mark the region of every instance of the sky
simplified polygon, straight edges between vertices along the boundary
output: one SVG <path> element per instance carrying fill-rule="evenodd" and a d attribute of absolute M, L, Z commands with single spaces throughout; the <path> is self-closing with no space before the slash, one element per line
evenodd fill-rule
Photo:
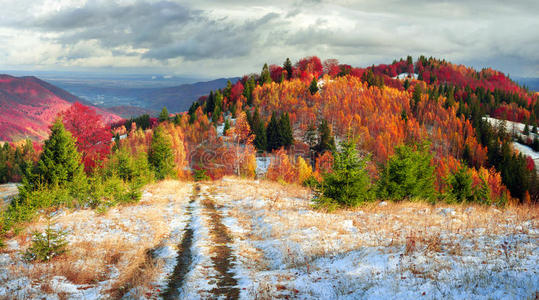
<path fill-rule="evenodd" d="M 478 68 L 492 67 L 514 76 L 539 77 L 539 1 L 456 0 L 452 1 L 424 0 L 306 1 L 237 1 L 233 0 L 221 1 L 195 0 L 172 1 L 97 0 L 0 0 L 0 70 L 9 70 L 126 73 L 152 73 L 208 77 L 237 76 L 260 71 L 262 64 L 282 64 L 287 56 L 294 62 L 303 57 L 315 55 L 322 59 L 335 58 L 341 62 L 356 66 L 366 66 L 383 63 L 411 55 L 415 58 L 423 54 Z"/>

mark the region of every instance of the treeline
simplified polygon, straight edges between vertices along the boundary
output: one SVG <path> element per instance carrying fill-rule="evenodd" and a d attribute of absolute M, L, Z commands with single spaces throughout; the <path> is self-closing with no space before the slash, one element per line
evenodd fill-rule
<path fill-rule="evenodd" d="M 57 118 L 52 126 L 49 138 L 44 142 L 43 149 L 35 160 L 31 158 L 23 159 L 33 154 L 30 141 L 16 151 L 23 161 L 21 169 L 21 184 L 18 195 L 5 210 L 0 213 L 0 239 L 12 230 L 16 230 L 20 223 L 31 220 L 38 211 L 61 206 L 76 207 L 91 207 L 103 211 L 116 204 L 137 201 L 141 198 L 141 188 L 152 180 L 176 176 L 177 167 L 172 142 L 169 135 L 164 133 L 165 129 L 161 125 L 155 128 L 149 138 L 141 130 L 123 142 L 111 142 L 112 133 L 108 127 L 99 122 L 87 124 L 86 120 L 100 119 L 93 109 L 77 104 Z M 140 139 L 142 134 L 148 141 L 146 148 L 138 142 L 134 148 L 133 140 Z M 10 151 L 8 147 L 3 147 L 0 153 L 4 154 L 4 149 Z M 99 140 L 92 140 L 91 137 L 98 137 Z"/>
<path fill-rule="evenodd" d="M 14 182 L 18 182 L 22 179 L 23 171 L 28 164 L 30 164 L 36 160 L 39 149 L 38 145 L 28 139 L 18 143 L 11 143 L 5 142 L 0 148 L 0 183 Z"/>

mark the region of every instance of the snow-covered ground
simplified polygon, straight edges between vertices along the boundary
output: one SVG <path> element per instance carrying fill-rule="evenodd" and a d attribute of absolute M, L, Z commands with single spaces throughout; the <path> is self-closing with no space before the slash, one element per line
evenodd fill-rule
<path fill-rule="evenodd" d="M 490 125 L 494 126 L 498 126 L 501 122 L 505 122 L 505 125 L 507 132 L 512 133 L 520 134 L 523 138 L 527 137 L 521 133 L 525 130 L 525 124 L 522 123 L 505 120 L 498 119 L 490 117 L 484 117 L 489 123 Z M 530 133 L 528 137 L 532 139 L 536 136 L 539 136 L 531 132 Z M 529 131 L 531 131 L 533 127 L 529 126 Z"/>
<path fill-rule="evenodd" d="M 407 78 L 411 78 L 416 79 L 418 78 L 418 74 L 415 73 L 411 74 L 405 72 L 405 73 L 398 74 L 396 77 L 392 77 L 395 79 L 404 80 Z"/>
<path fill-rule="evenodd" d="M 488 117 L 484 118 L 493 126 L 499 126 L 501 122 L 505 122 L 506 130 L 513 133 L 517 134 L 526 139 L 528 138 L 532 139 L 539 135 L 537 135 L 531 132 L 526 137 L 523 133 L 525 126 L 525 124 L 517 122 L 515 122 Z M 539 173 L 539 152 L 535 152 L 534 150 L 527 146 L 517 142 L 513 142 L 513 147 L 517 150 L 524 155 L 531 157 L 534 161 L 537 170 Z M 529 127 L 530 132 L 531 131 L 531 127 Z"/>
<path fill-rule="evenodd" d="M 22 260 L 22 254 L 29 245 L 32 230 L 42 231 L 49 223 L 42 217 L 14 238 L 6 241 L 7 247 L 0 252 L 0 299 L 57 299 L 59 294 L 62 298 L 79 299 L 97 299 L 124 296 L 128 298 L 157 298 L 168 284 L 168 278 L 176 263 L 177 250 L 176 246 L 181 239 L 187 219 L 185 212 L 191 190 L 191 185 L 174 181 L 151 186 L 144 192 L 142 200 L 138 204 L 115 207 L 100 215 L 94 210 L 60 210 L 53 214 L 53 227 L 67 231 L 68 251 L 62 258 L 54 259 L 48 263 L 29 263 Z M 153 254 L 151 263 L 146 260 L 146 253 L 151 250 Z"/>
<path fill-rule="evenodd" d="M 485 207 L 436 207 L 424 204 L 410 203 L 399 204 L 385 203 L 362 209 L 330 213 L 313 210 L 307 192 L 301 189 L 266 183 L 259 185 L 250 182 L 230 179 L 218 183 L 215 189 L 216 199 L 228 216 L 226 223 L 233 235 L 237 258 L 244 272 L 237 275 L 246 285 L 242 286 L 246 291 L 243 295 L 246 299 L 288 297 L 300 299 L 453 299 L 499 298 L 516 299 L 534 298 L 539 290 L 539 236 L 537 210 L 531 213 L 513 209 L 501 210 Z"/>
<path fill-rule="evenodd" d="M 18 188 L 19 184 L 15 183 L 7 183 L 5 184 L 0 184 L 0 211 L 11 202 L 11 201 L 18 193 Z"/>
<path fill-rule="evenodd" d="M 149 187 L 140 204 L 115 208 L 103 215 L 87 210 L 61 212 L 56 215 L 57 225 L 69 231 L 70 251 L 63 259 L 54 260 L 50 265 L 23 262 L 19 254 L 28 244 L 28 236 L 23 234 L 7 241 L 8 249 L 0 254 L 0 298 L 87 298 L 123 297 L 129 299 L 156 299 L 175 282 L 181 284 L 175 290 L 177 298 L 184 299 L 232 298 L 251 299 L 293 298 L 302 299 L 534 299 L 539 291 L 539 224 L 537 207 L 511 207 L 504 209 L 480 206 L 456 206 L 382 202 L 351 210 L 328 212 L 313 209 L 309 190 L 297 186 L 232 178 L 214 182 L 192 183 L 166 182 Z M 174 277 L 181 254 L 189 263 L 188 268 L 179 271 L 186 276 Z M 94 274 L 95 278 L 83 280 L 73 271 Z M 144 261 L 142 254 L 151 249 L 151 262 Z M 37 222 L 30 227 L 43 228 L 43 222 Z M 99 267 L 97 271 L 88 270 L 94 265 Z M 183 245 L 190 245 L 186 253 Z"/>

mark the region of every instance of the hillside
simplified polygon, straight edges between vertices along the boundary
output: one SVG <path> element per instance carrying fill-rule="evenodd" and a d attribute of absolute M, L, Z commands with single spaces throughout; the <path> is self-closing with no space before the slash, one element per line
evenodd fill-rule
<path fill-rule="evenodd" d="M 539 288 L 538 273 L 539 226 L 536 207 L 517 207 L 500 210 L 490 207 L 377 202 L 369 206 L 330 213 L 313 209 L 310 189 L 264 181 L 243 180 L 229 177 L 220 181 L 199 183 L 165 181 L 147 187 L 139 204 L 119 206 L 101 215 L 92 210 L 63 209 L 54 214 L 55 228 L 66 230 L 69 250 L 62 259 L 29 263 L 21 255 L 30 244 L 29 235 L 32 230 L 43 230 L 48 224 L 43 218 L 32 223 L 17 237 L 6 241 L 7 247 L 0 255 L 0 268 L 5 270 L 0 279 L 0 296 L 16 299 L 65 297 L 83 299 L 111 298 L 144 299 L 215 299 L 221 297 L 245 299 L 384 299 L 391 298 L 406 299 L 489 298 L 534 299 Z"/>
<path fill-rule="evenodd" d="M 7 75 L 0 75 L 0 140 L 9 141 L 14 141 L 28 137 L 34 140 L 42 140 L 48 136 L 48 127 L 59 112 L 63 111 L 68 108 L 76 101 L 86 103 L 64 90 L 43 81 L 35 77 L 15 77 Z M 121 118 L 115 114 L 96 108 L 97 112 L 104 117 L 105 122 L 112 122 L 119 121 Z"/>

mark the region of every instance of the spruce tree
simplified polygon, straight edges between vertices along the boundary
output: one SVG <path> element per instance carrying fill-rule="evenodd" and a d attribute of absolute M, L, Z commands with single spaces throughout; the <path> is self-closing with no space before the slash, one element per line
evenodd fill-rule
<path fill-rule="evenodd" d="M 271 83 L 272 81 L 269 70 L 267 63 L 265 63 L 262 70 L 260 78 L 260 82 L 262 85 L 266 83 Z"/>
<path fill-rule="evenodd" d="M 319 89 L 318 86 L 316 79 L 316 78 L 313 77 L 313 79 L 310 84 L 309 89 L 310 93 L 313 95 L 318 92 Z"/>
<path fill-rule="evenodd" d="M 61 119 L 57 118 L 51 129 L 51 133 L 48 140 L 46 141 L 34 172 L 35 176 L 45 184 L 50 185 L 57 185 L 62 186 L 68 183 L 77 182 L 85 179 L 84 167 L 81 161 L 81 155 L 77 151 L 76 144 L 70 133 L 65 129 Z"/>
<path fill-rule="evenodd" d="M 409 90 L 408 89 L 410 85 L 410 83 L 408 79 L 405 79 L 403 86 L 405 90 Z"/>
<path fill-rule="evenodd" d="M 252 128 L 252 132 L 255 136 L 255 138 L 253 142 L 254 146 L 259 150 L 266 150 L 267 148 L 267 139 L 266 132 L 264 124 L 264 122 L 260 117 L 259 113 L 258 108 L 256 108 L 253 115 L 252 120 Z"/>
<path fill-rule="evenodd" d="M 455 173 L 450 175 L 448 180 L 449 186 L 449 193 L 450 197 L 460 203 L 467 202 L 472 202 L 474 194 L 472 187 L 473 180 L 471 174 L 466 167 L 462 166 Z"/>
<path fill-rule="evenodd" d="M 223 134 L 225 137 L 227 132 L 230 128 L 229 120 L 227 118 L 224 123 Z"/>
<path fill-rule="evenodd" d="M 278 122 L 275 111 L 273 112 L 269 123 L 268 124 L 266 131 L 267 141 L 267 151 L 270 152 L 274 150 L 279 149 L 281 146 L 281 142 L 280 144 L 281 139 L 279 122 Z"/>
<path fill-rule="evenodd" d="M 287 79 L 290 80 L 293 74 L 293 69 L 292 64 L 289 58 L 286 58 L 286 59 L 283 65 L 284 70 L 288 71 L 287 72 Z"/>
<path fill-rule="evenodd" d="M 335 143 L 334 138 L 331 133 L 327 120 L 323 119 L 319 125 L 318 130 L 318 134 L 319 138 L 318 143 L 315 148 L 315 150 L 318 154 L 322 154 L 327 151 L 334 151 L 336 147 L 335 148 Z"/>
<path fill-rule="evenodd" d="M 527 136 L 528 136 L 530 132 L 529 128 L 528 123 L 526 123 L 524 129 L 523 134 Z"/>
<path fill-rule="evenodd" d="M 417 83 L 414 87 L 414 90 L 412 96 L 412 101 L 411 105 L 412 109 L 416 114 L 418 105 L 421 100 L 422 90 L 421 86 L 418 84 Z M 462 106 L 463 108 L 463 105 Z"/>
<path fill-rule="evenodd" d="M 178 113 L 178 115 L 177 113 L 174 117 L 174 120 L 173 121 L 175 125 L 179 125 L 181 123 L 182 115 Z"/>
<path fill-rule="evenodd" d="M 335 153 L 333 168 L 333 172 L 327 173 L 323 175 L 323 181 L 319 188 L 318 193 L 320 194 L 319 201 L 323 203 L 336 202 L 341 205 L 348 206 L 354 206 L 373 199 L 373 193 L 371 186 L 370 178 L 366 169 L 366 164 L 369 159 L 361 159 L 356 149 L 355 141 L 348 141 L 341 143 L 341 150 Z"/>
<path fill-rule="evenodd" d="M 165 133 L 163 129 L 159 125 L 154 131 L 149 154 L 148 159 L 155 173 L 156 178 L 160 180 L 168 177 L 173 176 L 175 164 L 174 163 L 175 158 L 171 146 L 171 142 L 169 137 Z"/>
<path fill-rule="evenodd" d="M 62 122 L 61 118 L 57 118 L 51 128 L 51 133 L 48 140 L 45 141 L 42 152 L 36 165 L 34 166 L 29 162 L 24 164 L 22 169 L 22 184 L 19 188 L 19 198 L 18 202 L 26 200 L 31 192 L 42 185 L 47 188 L 52 187 L 68 188 L 72 196 L 79 197 L 86 187 L 87 183 L 86 175 L 84 172 L 84 166 L 81 162 L 81 155 L 77 150 L 75 142 L 70 133 L 65 128 Z"/>
<path fill-rule="evenodd" d="M 166 107 L 163 107 L 163 108 L 160 114 L 158 120 L 159 118 L 159 122 L 161 122 L 168 121 L 169 119 L 169 113 Z"/>
<path fill-rule="evenodd" d="M 256 85 L 253 77 L 249 77 L 244 87 L 243 94 L 246 99 L 247 99 L 246 103 L 250 106 L 252 105 L 252 93 Z"/>
<path fill-rule="evenodd" d="M 287 148 L 291 146 L 293 143 L 293 133 L 290 122 L 289 114 L 286 112 L 281 115 L 279 122 L 279 126 L 281 138 L 281 145 Z"/>
<path fill-rule="evenodd" d="M 389 160 L 382 170 L 378 184 L 378 196 L 382 198 L 391 198 L 396 200 L 400 200 L 410 197 L 417 197 L 430 200 L 434 199 L 436 192 L 434 182 L 434 166 L 431 165 L 432 155 L 430 154 L 428 144 L 417 145 L 418 150 L 408 146 L 403 145 L 395 147 L 395 153 Z"/>
<path fill-rule="evenodd" d="M 213 91 L 210 91 L 210 93 L 207 99 L 206 99 L 204 111 L 206 114 L 210 113 L 214 113 L 213 112 L 215 108 L 215 101 Z"/>

